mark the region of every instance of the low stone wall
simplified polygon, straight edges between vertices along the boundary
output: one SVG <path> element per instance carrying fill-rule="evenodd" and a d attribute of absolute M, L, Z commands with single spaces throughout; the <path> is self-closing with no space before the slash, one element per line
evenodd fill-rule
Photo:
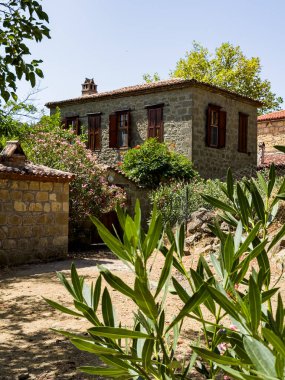
<path fill-rule="evenodd" d="M 274 120 L 268 121 L 258 122 L 258 144 L 265 143 L 265 154 L 272 153 L 279 153 L 274 147 L 276 145 L 285 145 L 285 120 Z"/>
<path fill-rule="evenodd" d="M 68 224 L 69 202 L 69 183 L 53 182 L 42 182 L 39 180 L 26 180 L 0 179 L 0 265 L 20 264 L 42 260 L 47 260 L 64 257 L 67 253 L 68 245 Z"/>

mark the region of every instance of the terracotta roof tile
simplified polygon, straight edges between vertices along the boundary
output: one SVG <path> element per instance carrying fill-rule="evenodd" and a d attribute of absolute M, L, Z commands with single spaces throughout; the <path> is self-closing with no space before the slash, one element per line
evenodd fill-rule
<path fill-rule="evenodd" d="M 56 180 L 57 181 L 62 181 L 66 182 L 70 181 L 74 178 L 74 174 L 54 169 L 41 165 L 35 165 L 26 160 L 25 165 L 17 167 L 13 166 L 10 166 L 8 162 L 0 163 L 0 178 L 8 177 L 12 176 L 13 177 L 18 176 L 16 177 L 21 178 L 40 179 L 46 181 L 50 180 L 52 181 Z"/>
<path fill-rule="evenodd" d="M 199 87 L 207 89 L 211 91 L 220 93 L 225 94 L 232 97 L 242 99 L 247 102 L 254 103 L 257 107 L 261 107 L 262 103 L 249 97 L 243 96 L 229 90 L 226 90 L 216 86 L 211 85 L 207 83 L 198 81 L 193 79 L 172 78 L 172 79 L 154 82 L 150 83 L 146 83 L 138 85 L 125 87 L 111 91 L 98 93 L 64 100 L 60 101 L 49 102 L 45 104 L 48 108 L 51 108 L 65 104 L 76 103 L 84 103 L 93 100 L 108 97 L 116 97 L 129 96 L 142 93 L 147 93 L 155 91 L 160 91 L 170 89 L 182 88 L 191 87 Z"/>
<path fill-rule="evenodd" d="M 281 119 L 285 119 L 285 110 L 280 110 L 282 111 L 278 111 L 263 115 L 258 116 L 257 120 L 260 121 L 274 120 Z"/>
<path fill-rule="evenodd" d="M 264 163 L 259 165 L 259 168 L 268 168 L 273 163 L 277 166 L 285 166 L 285 154 L 279 153 L 274 153 L 270 154 L 265 154 L 264 159 Z"/>

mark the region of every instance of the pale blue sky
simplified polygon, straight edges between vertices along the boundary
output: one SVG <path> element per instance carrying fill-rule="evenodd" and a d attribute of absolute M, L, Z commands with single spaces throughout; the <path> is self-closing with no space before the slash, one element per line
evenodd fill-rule
<path fill-rule="evenodd" d="M 43 0 L 43 6 L 50 18 L 51 39 L 38 44 L 31 44 L 32 58 L 43 58 L 42 68 L 46 77 L 41 81 L 41 87 L 46 89 L 37 95 L 38 104 L 42 105 L 49 101 L 60 100 L 81 96 L 81 85 L 86 77 L 94 78 L 98 86 L 98 92 L 143 83 L 142 74 L 158 72 L 162 79 L 166 79 L 178 60 L 191 48 L 194 39 L 212 51 L 223 42 L 228 41 L 235 45 L 240 45 L 242 50 L 248 57 L 255 56 L 260 57 L 262 66 L 262 77 L 270 80 L 274 92 L 285 98 L 284 51 L 285 26 L 284 22 L 285 0 L 241 0 L 237 1 L 223 0 L 83 0 Z M 18 95 L 23 96 L 28 90 L 27 85 L 20 83 Z"/>

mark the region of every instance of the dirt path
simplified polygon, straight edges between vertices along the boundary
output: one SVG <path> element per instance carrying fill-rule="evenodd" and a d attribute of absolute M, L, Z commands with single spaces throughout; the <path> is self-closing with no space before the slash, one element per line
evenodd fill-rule
<path fill-rule="evenodd" d="M 29 379 L 49 380 L 58 379 L 66 380 L 71 379 L 81 380 L 95 378 L 77 372 L 76 367 L 83 365 L 98 365 L 96 357 L 78 351 L 66 339 L 50 330 L 52 328 L 78 332 L 83 331 L 90 327 L 90 323 L 80 318 L 76 318 L 58 312 L 49 307 L 42 297 L 48 298 L 71 306 L 71 299 L 56 277 L 56 270 L 69 274 L 71 262 L 74 261 L 80 275 L 84 275 L 88 281 L 95 280 L 98 276 L 97 264 L 104 265 L 127 283 L 132 283 L 133 276 L 129 269 L 119 261 L 108 251 L 94 252 L 78 257 L 72 257 L 63 261 L 23 266 L 0 272 L 0 380 Z M 119 293 L 110 289 L 112 299 L 115 305 L 118 318 L 127 326 L 132 325 L 132 310 L 135 306 Z M 184 326 L 183 336 L 180 342 L 181 350 L 186 350 L 190 352 L 185 343 L 198 338 L 200 326 L 188 320 Z M 177 299 L 171 297 L 168 301 L 166 323 L 169 323 L 173 315 L 182 305 Z M 163 257 L 158 257 L 154 267 L 152 280 L 156 281 L 164 262 Z M 195 252 L 185 258 L 188 266 L 190 267 L 192 258 L 196 256 Z"/>

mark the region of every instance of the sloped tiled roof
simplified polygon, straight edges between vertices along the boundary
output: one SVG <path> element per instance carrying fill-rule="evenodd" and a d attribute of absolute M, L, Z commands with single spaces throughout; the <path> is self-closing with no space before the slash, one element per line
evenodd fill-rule
<path fill-rule="evenodd" d="M 22 148 L 18 141 L 8 141 L 2 152 L 0 154 L 0 179 L 10 178 L 15 179 L 38 180 L 46 182 L 48 181 L 55 182 L 69 182 L 74 178 L 74 174 L 51 168 L 41 165 L 36 165 L 26 160 L 26 157 Z"/>
<path fill-rule="evenodd" d="M 258 119 L 257 117 L 258 122 L 265 121 L 281 119 L 285 119 L 285 110 L 280 110 L 282 111 L 278 111 L 263 115 L 258 116 Z"/>
<path fill-rule="evenodd" d="M 173 89 L 185 88 L 190 87 L 200 87 L 212 92 L 215 92 L 256 105 L 257 107 L 261 107 L 262 103 L 249 97 L 243 96 L 229 90 L 226 90 L 216 86 L 211 85 L 207 83 L 199 81 L 192 79 L 171 78 L 173 79 L 166 80 L 126 87 L 107 92 L 97 93 L 91 95 L 87 95 L 79 97 L 68 99 L 60 101 L 49 102 L 45 104 L 48 108 L 52 108 L 58 106 L 66 104 L 81 103 L 85 103 L 96 99 L 107 98 L 114 98 L 119 97 L 136 95 Z"/>
<path fill-rule="evenodd" d="M 51 181 L 66 182 L 71 181 L 75 176 L 71 173 L 62 171 L 54 169 L 41 165 L 35 165 L 28 161 L 27 161 L 24 166 L 19 167 L 9 166 L 9 164 L 4 163 L 0 163 L 0 178 L 4 178 L 11 177 L 21 179 L 19 178 L 26 179 L 31 179 L 31 180 L 36 178 L 43 181 Z"/>
<path fill-rule="evenodd" d="M 281 153 L 274 153 L 270 154 L 265 154 L 264 159 L 264 163 L 259 165 L 258 167 L 259 169 L 264 168 L 268 168 L 270 167 L 272 163 L 274 163 L 276 167 L 285 167 L 285 154 Z"/>

